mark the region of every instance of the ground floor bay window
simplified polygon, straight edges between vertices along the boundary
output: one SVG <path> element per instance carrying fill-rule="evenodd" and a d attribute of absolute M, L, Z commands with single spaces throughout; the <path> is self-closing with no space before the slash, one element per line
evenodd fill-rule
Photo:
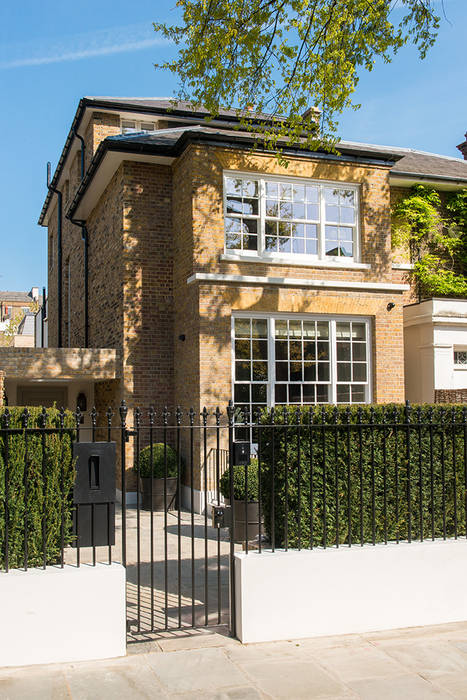
<path fill-rule="evenodd" d="M 370 403 L 371 399 L 370 374 L 370 322 L 366 319 L 345 316 L 339 317 L 309 316 L 259 315 L 252 316 L 236 315 L 232 321 L 234 403 L 240 410 L 248 408 L 250 415 L 262 407 L 288 404 L 303 405 L 326 403 L 341 404 Z"/>

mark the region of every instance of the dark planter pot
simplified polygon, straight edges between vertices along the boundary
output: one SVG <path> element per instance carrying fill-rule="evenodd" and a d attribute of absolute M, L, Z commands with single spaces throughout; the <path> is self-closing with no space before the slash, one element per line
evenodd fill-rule
<path fill-rule="evenodd" d="M 146 510 L 151 510 L 151 480 L 152 482 L 152 510 L 157 511 L 164 511 L 165 502 L 164 495 L 164 478 L 140 477 L 142 496 L 142 508 Z M 166 501 L 168 510 L 176 507 L 177 495 L 177 477 L 168 477 L 166 480 Z"/>
<path fill-rule="evenodd" d="M 259 537 L 259 525 L 260 521 L 259 516 L 259 503 L 256 501 L 249 501 L 247 505 L 247 511 L 245 515 L 245 501 L 235 499 L 233 508 L 234 508 L 235 523 L 234 530 L 234 541 L 238 543 L 245 541 L 245 534 L 247 531 L 247 538 L 249 542 Z M 229 499 L 225 499 L 227 505 L 230 503 Z M 244 526 L 247 518 L 247 528 Z"/>

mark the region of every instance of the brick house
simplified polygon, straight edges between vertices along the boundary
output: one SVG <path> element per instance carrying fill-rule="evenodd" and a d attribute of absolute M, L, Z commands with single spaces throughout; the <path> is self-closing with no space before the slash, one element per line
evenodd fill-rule
<path fill-rule="evenodd" d="M 239 405 L 258 406 L 277 403 L 352 402 L 400 402 L 404 400 L 403 306 L 416 300 L 410 285 L 410 266 L 391 251 L 390 201 L 419 181 L 445 190 L 467 185 L 467 164 L 460 160 L 399 148 L 341 141 L 338 155 L 285 148 L 289 167 L 281 166 L 275 156 L 256 145 L 251 134 L 239 131 L 236 113 L 226 110 L 209 122 L 186 104 L 162 99 L 83 98 L 78 106 L 38 222 L 48 228 L 49 307 L 48 312 L 49 347 L 111 349 L 117 352 L 115 376 L 94 383 L 93 397 L 99 412 L 124 398 L 130 407 L 139 406 L 208 408 L 223 407 L 232 396 Z"/>

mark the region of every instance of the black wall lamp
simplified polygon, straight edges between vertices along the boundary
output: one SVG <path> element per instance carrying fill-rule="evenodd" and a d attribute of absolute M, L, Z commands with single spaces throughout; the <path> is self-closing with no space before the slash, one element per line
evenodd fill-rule
<path fill-rule="evenodd" d="M 180 334 L 179 336 L 179 340 L 181 341 L 185 341 L 186 337 L 185 334 Z"/>
<path fill-rule="evenodd" d="M 393 302 L 389 302 L 386 307 L 388 312 L 390 312 L 394 307 L 395 309 L 395 303 Z"/>

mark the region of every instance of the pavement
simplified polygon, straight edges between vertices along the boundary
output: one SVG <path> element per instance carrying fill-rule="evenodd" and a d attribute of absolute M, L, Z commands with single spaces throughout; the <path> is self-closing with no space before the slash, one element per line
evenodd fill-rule
<path fill-rule="evenodd" d="M 419 700 L 467 698 L 467 622 L 446 625 L 355 635 L 244 645 L 229 637 L 226 628 L 166 632 L 147 642 L 134 642 L 128 646 L 128 656 L 119 659 L 0 670 L 0 700 L 70 700 L 159 699 L 248 700 L 283 699 L 360 698 L 364 700 Z"/>

